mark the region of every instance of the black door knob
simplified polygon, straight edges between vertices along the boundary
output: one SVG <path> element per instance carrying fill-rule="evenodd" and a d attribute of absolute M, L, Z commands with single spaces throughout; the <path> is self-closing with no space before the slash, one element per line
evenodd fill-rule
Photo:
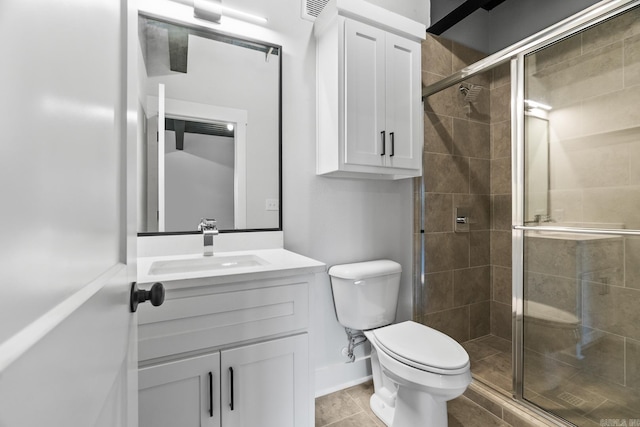
<path fill-rule="evenodd" d="M 130 302 L 130 306 L 131 312 L 136 312 L 139 303 L 143 303 L 149 300 L 153 306 L 160 306 L 164 302 L 165 292 L 163 284 L 158 282 L 152 285 L 150 291 L 139 289 L 137 283 L 133 282 L 131 287 Z"/>

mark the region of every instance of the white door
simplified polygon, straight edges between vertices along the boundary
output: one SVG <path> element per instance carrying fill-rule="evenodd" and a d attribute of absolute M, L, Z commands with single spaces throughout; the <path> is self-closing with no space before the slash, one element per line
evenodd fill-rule
<path fill-rule="evenodd" d="M 358 165 L 383 166 L 387 152 L 388 134 L 385 124 L 385 32 L 376 28 L 356 21 L 345 20 L 345 163 Z"/>
<path fill-rule="evenodd" d="M 128 54 L 125 45 L 127 15 L 133 13 L 126 0 L 58 1 L 44 0 L 1 0 L 0 5 L 0 38 L 4 63 L 0 69 L 0 201 L 0 427 L 36 427 L 137 426 L 137 385 L 135 344 L 136 317 L 128 309 L 130 282 L 135 279 L 135 176 L 126 180 L 132 169 L 125 140 L 135 134 L 135 116 L 127 123 L 127 106 L 136 105 L 126 92 Z"/>
<path fill-rule="evenodd" d="M 421 46 L 419 42 L 412 41 L 394 34 L 388 33 L 386 37 L 386 126 L 389 137 L 389 147 L 388 166 L 398 168 L 417 169 L 421 168 L 421 156 L 422 146 L 420 142 L 423 138 L 422 129 L 421 78 L 420 74 Z"/>
<path fill-rule="evenodd" d="M 220 352 L 214 353 L 142 368 L 139 372 L 139 413 L 140 427 L 220 427 Z"/>
<path fill-rule="evenodd" d="M 309 427 L 310 410 L 308 351 L 308 334 L 294 336 L 241 347 L 221 352 L 221 375 L 222 379 L 221 394 L 222 426 L 227 427 Z"/>

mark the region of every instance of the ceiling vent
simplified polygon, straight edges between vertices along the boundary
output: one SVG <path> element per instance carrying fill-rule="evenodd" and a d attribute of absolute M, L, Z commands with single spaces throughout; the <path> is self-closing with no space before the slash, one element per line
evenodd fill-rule
<path fill-rule="evenodd" d="M 316 18 L 320 13 L 328 2 L 328 0 L 301 0 L 302 4 L 301 5 L 301 14 L 302 18 L 311 21 L 315 21 Z"/>

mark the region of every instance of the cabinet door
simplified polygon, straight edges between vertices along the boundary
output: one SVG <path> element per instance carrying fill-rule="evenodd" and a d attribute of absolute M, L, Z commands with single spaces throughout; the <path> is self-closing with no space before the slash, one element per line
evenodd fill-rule
<path fill-rule="evenodd" d="M 300 427 L 309 426 L 312 397 L 309 388 L 308 334 L 299 335 L 246 346 L 221 352 L 221 362 L 222 384 L 221 389 L 222 423 L 223 427 Z"/>
<path fill-rule="evenodd" d="M 215 353 L 143 368 L 139 370 L 139 427 L 220 427 L 220 353 Z"/>
<path fill-rule="evenodd" d="M 365 24 L 347 19 L 345 23 L 345 78 L 344 82 L 345 104 L 345 163 L 349 164 L 379 166 L 384 164 L 384 142 L 388 134 L 385 128 L 385 32 Z"/>
<path fill-rule="evenodd" d="M 389 148 L 387 166 L 398 168 L 417 169 L 421 168 L 421 160 L 423 119 L 421 99 L 421 49 L 420 43 L 403 38 L 389 32 L 386 37 L 386 125 L 388 136 Z"/>

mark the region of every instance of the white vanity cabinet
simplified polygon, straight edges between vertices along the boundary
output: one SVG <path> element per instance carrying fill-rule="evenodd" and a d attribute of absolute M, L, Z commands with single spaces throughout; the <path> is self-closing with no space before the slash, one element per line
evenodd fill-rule
<path fill-rule="evenodd" d="M 317 173 L 331 176 L 388 179 L 408 178 L 421 175 L 423 136 L 423 111 L 421 99 L 421 41 L 425 36 L 425 26 L 371 4 L 357 0 L 338 0 L 329 2 L 316 21 L 314 28 L 317 45 Z"/>
<path fill-rule="evenodd" d="M 166 294 L 164 304 L 158 307 L 143 304 L 138 308 L 139 380 L 139 426 L 167 427 L 171 426 L 242 427 L 266 426 L 281 427 L 312 427 L 314 422 L 312 369 L 309 356 L 309 315 L 311 289 L 317 272 L 324 271 L 324 264 L 316 262 L 313 266 L 285 271 L 271 271 L 214 277 L 162 280 Z M 139 285 L 146 289 L 149 283 Z"/>
<path fill-rule="evenodd" d="M 220 427 L 220 355 L 218 351 L 214 353 L 158 364 L 139 369 L 139 427 L 181 426 L 188 427 Z"/>

